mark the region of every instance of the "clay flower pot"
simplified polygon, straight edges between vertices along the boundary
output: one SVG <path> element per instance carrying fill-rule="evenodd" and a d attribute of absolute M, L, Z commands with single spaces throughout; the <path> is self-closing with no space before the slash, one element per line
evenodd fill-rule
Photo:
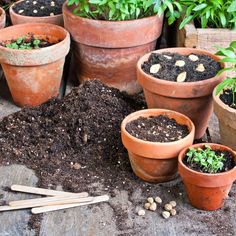
<path fill-rule="evenodd" d="M 15 4 L 20 4 L 18 3 L 22 2 L 27 0 L 16 1 L 10 8 L 9 11 L 11 20 L 13 25 L 28 23 L 46 23 L 53 24 L 64 27 L 63 16 L 64 15 L 60 14 L 52 16 L 45 16 L 41 17 L 27 16 L 21 15 L 14 11 L 13 8 Z"/>
<path fill-rule="evenodd" d="M 216 96 L 216 88 L 213 92 L 213 101 L 214 111 L 218 118 L 219 122 L 221 141 L 221 143 L 230 147 L 235 150 L 236 150 L 236 109 L 234 109 L 223 103 L 219 97 L 219 95 Z"/>
<path fill-rule="evenodd" d="M 147 61 L 151 53 L 145 55 L 138 61 L 137 68 L 137 77 L 139 82 L 143 88 L 148 108 L 160 108 L 174 110 L 178 112 L 182 113 L 189 117 L 193 122 L 196 128 L 195 138 L 200 139 L 204 134 L 208 124 L 209 119 L 212 113 L 213 108 L 212 101 L 212 94 L 214 87 L 222 81 L 226 77 L 225 73 L 206 80 L 195 82 L 181 82 L 183 83 L 169 81 L 158 79 L 152 76 L 147 74 L 143 71 L 141 67 L 144 62 Z M 204 50 L 195 49 L 191 48 L 169 48 L 155 51 L 152 53 L 177 53 L 183 55 L 196 54 L 200 54 L 207 55 L 219 62 L 220 58 Z M 222 67 L 225 67 L 224 63 L 221 63 Z"/>
<path fill-rule="evenodd" d="M 0 7 L 0 29 L 1 29 L 5 27 L 6 17 L 5 11 Z"/>
<path fill-rule="evenodd" d="M 51 46 L 38 49 L 28 50 L 22 50 L 12 49 L 0 46 L 0 61 L 12 96 L 15 103 L 20 106 L 34 106 L 42 103 L 53 97 L 58 95 L 64 65 L 65 57 L 69 51 L 70 43 L 70 37 L 68 32 L 60 26 L 49 24 L 34 23 L 36 24 L 22 24 L 5 28 L 0 31 L 0 42 L 19 38 L 32 32 L 35 36 L 39 35 L 41 39 L 45 39 L 51 42 L 56 42 L 61 41 Z"/>
<path fill-rule="evenodd" d="M 187 194 L 187 195 L 192 206 L 199 209 L 206 210 L 214 210 L 218 209 L 222 207 L 224 203 L 224 201 L 227 197 L 233 183 L 236 179 L 236 169 L 235 167 L 229 171 L 215 174 L 210 174 L 198 172 L 189 168 L 183 163 L 183 159 L 189 147 L 187 147 L 179 153 L 178 162 L 178 167 L 179 173 L 183 180 Z M 235 152 L 231 149 L 225 146 L 217 144 L 212 144 L 206 143 L 204 144 L 198 144 L 190 146 L 196 148 L 202 148 L 206 145 L 210 146 L 214 150 L 225 150 L 233 154 L 236 163 L 236 156 Z"/>
<path fill-rule="evenodd" d="M 177 175 L 177 158 L 180 151 L 193 143 L 195 128 L 191 120 L 187 117 L 179 113 L 172 111 L 161 109 L 147 109 L 132 113 L 126 117 L 123 121 L 121 125 L 121 135 L 123 144 L 128 151 L 130 162 L 133 170 L 136 175 L 142 179 L 149 182 L 163 182 L 168 181 L 174 179 Z M 157 116 L 159 115 L 164 115 L 175 119 L 177 123 L 185 125 L 188 127 L 190 133 L 187 136 L 180 140 L 172 142 L 160 143 L 162 142 L 151 142 L 142 140 L 135 137 L 131 135 L 127 132 L 125 128 L 127 123 L 133 120 L 137 120 L 140 116 L 144 117 Z"/>
<path fill-rule="evenodd" d="M 72 13 L 72 9 L 67 6 L 67 2 L 65 2 L 63 6 L 63 13 L 65 28 L 70 32 L 74 42 L 73 55 L 73 70 L 75 70 L 75 75 L 81 82 L 92 79 L 97 79 L 102 81 L 109 86 L 115 87 L 123 91 L 133 94 L 142 90 L 136 79 L 136 64 L 139 58 L 146 53 L 155 49 L 156 42 L 162 32 L 163 17 L 154 16 L 141 19 L 125 21 L 103 21 L 84 18 L 76 16 Z"/>

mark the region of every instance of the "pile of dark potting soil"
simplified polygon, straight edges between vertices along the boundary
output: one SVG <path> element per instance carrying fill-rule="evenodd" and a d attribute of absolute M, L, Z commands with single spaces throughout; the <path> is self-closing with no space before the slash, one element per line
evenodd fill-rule
<path fill-rule="evenodd" d="M 234 92 L 234 96 L 233 96 L 233 92 L 232 90 L 228 89 L 225 90 L 224 89 L 222 94 L 220 94 L 220 97 L 221 101 L 230 107 L 236 109 L 236 104 L 235 104 L 233 102 L 233 97 L 234 97 L 235 97 L 235 103 L 236 103 L 236 96 L 236 92 Z"/>
<path fill-rule="evenodd" d="M 142 68 L 144 72 L 162 80 L 176 81 L 179 74 L 186 72 L 187 74 L 186 78 L 184 82 L 192 82 L 205 80 L 214 77 L 218 72 L 221 68 L 220 63 L 214 60 L 210 57 L 205 55 L 195 55 L 199 59 L 196 61 L 191 61 L 188 56 L 184 56 L 179 54 L 167 53 L 158 54 L 156 53 L 152 53 L 147 61 L 143 63 Z M 160 64 L 161 66 L 158 72 L 154 74 L 150 73 L 151 66 L 156 64 Z M 203 64 L 205 71 L 201 72 L 195 71 L 199 64 Z M 185 65 L 181 67 L 174 64 L 179 60 L 185 62 Z"/>
<path fill-rule="evenodd" d="M 89 185 L 99 181 L 106 191 L 112 193 L 115 188 L 128 189 L 132 187 L 135 178 L 130 166 L 127 154 L 121 142 L 120 133 L 120 126 L 121 122 L 125 116 L 134 111 L 144 108 L 145 104 L 143 99 L 132 98 L 119 92 L 118 90 L 108 87 L 97 81 L 88 82 L 83 86 L 75 89 L 62 100 L 54 99 L 36 108 L 26 108 L 19 112 L 4 118 L 0 124 L 0 164 L 23 164 L 32 169 L 35 170 L 40 179 L 39 186 L 49 188 L 53 188 L 58 185 L 62 185 L 64 189 L 76 192 L 83 191 L 88 191 L 94 194 L 97 189 L 89 189 Z"/>
<path fill-rule="evenodd" d="M 25 0 L 25 1 L 18 3 L 14 5 L 13 10 L 18 14 L 26 16 L 35 16 L 39 17 L 62 14 L 62 6 L 65 1 L 66 0 Z"/>
<path fill-rule="evenodd" d="M 140 117 L 137 119 L 130 122 L 126 125 L 126 130 L 133 136 L 139 139 L 146 140 L 144 141 L 159 142 L 171 142 L 179 140 L 183 138 L 189 134 L 189 131 L 187 126 L 186 125 L 182 125 L 177 123 L 176 120 L 168 118 L 167 116 L 159 115 L 161 116 L 150 117 L 148 118 L 144 117 Z"/>

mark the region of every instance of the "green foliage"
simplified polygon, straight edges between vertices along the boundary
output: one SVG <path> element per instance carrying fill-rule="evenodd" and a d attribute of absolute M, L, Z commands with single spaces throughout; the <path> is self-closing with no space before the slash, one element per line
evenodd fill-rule
<path fill-rule="evenodd" d="M 236 0 L 179 0 L 180 4 L 185 7 L 184 8 L 184 18 L 180 25 L 180 28 L 182 28 L 188 23 L 193 20 L 197 20 L 200 24 L 202 29 L 208 27 L 213 28 L 223 28 L 236 29 Z"/>
<path fill-rule="evenodd" d="M 193 165 L 197 164 L 204 172 L 211 173 L 216 173 L 222 170 L 223 168 L 225 159 L 224 154 L 219 155 L 215 154 L 217 153 L 210 148 L 212 147 L 207 146 L 206 145 L 204 149 L 198 148 L 197 149 L 193 148 L 189 148 L 189 150 L 186 154 L 187 158 L 187 162 L 189 165 Z"/>
<path fill-rule="evenodd" d="M 217 47 L 219 51 L 215 54 L 221 56 L 222 56 L 221 62 L 227 62 L 231 63 L 231 67 L 225 68 L 219 71 L 218 75 L 219 74 L 223 73 L 225 71 L 232 71 L 236 72 L 236 41 L 234 41 L 230 43 L 229 47 L 225 48 L 219 47 Z M 216 95 L 218 95 L 221 91 L 225 89 L 229 89 L 232 91 L 233 97 L 233 101 L 231 105 L 231 107 L 236 107 L 236 100 L 235 96 L 236 92 L 236 77 L 232 77 L 234 78 L 228 78 L 226 79 L 217 86 L 216 91 Z"/>
<path fill-rule="evenodd" d="M 180 12 L 182 11 L 182 7 L 179 1 L 171 0 L 111 0 L 68 0 L 68 6 L 75 5 L 76 7 L 73 13 L 79 16 L 92 19 L 105 20 L 115 21 L 124 20 L 128 20 L 137 19 L 154 15 L 155 14 L 162 15 L 166 10 L 166 16 L 168 19 L 168 23 L 171 24 L 178 18 L 180 17 Z"/>
<path fill-rule="evenodd" d="M 15 40 L 10 43 L 6 44 L 5 47 L 13 49 L 25 50 L 29 50 L 41 48 L 39 46 L 39 44 L 42 42 L 38 39 L 34 39 L 30 40 L 25 36 L 21 37 L 19 37 L 19 38 Z"/>

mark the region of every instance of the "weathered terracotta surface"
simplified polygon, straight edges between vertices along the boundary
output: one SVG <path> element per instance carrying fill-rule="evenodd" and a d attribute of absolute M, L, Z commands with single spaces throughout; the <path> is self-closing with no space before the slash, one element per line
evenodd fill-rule
<path fill-rule="evenodd" d="M 234 168 L 229 171 L 221 173 L 215 174 L 211 174 L 201 173 L 193 170 L 184 165 L 182 161 L 188 149 L 187 147 L 186 149 L 182 150 L 178 158 L 178 167 L 179 173 L 183 180 L 188 197 L 191 205 L 199 209 L 206 210 L 214 210 L 218 209 L 222 207 L 224 203 L 224 201 L 227 197 L 233 183 L 236 179 L 236 168 Z M 195 148 L 199 147 L 203 147 L 207 145 L 211 146 L 213 150 L 226 150 L 233 153 L 236 163 L 236 156 L 235 152 L 231 149 L 225 146 L 217 144 L 211 144 L 208 143 L 204 144 L 198 144 L 191 146 Z"/>
<path fill-rule="evenodd" d="M 29 16 L 25 16 L 18 14 L 13 10 L 13 6 L 15 5 L 12 5 L 9 10 L 11 20 L 13 25 L 19 24 L 30 23 L 46 23 L 53 24 L 64 27 L 63 16 L 64 15 L 60 14 L 52 16 L 36 17 Z M 18 3 L 26 0 L 20 0 L 22 1 L 18 1 L 15 3 L 13 4 L 18 4 Z"/>
<path fill-rule="evenodd" d="M 121 135 L 123 144 L 128 151 L 131 164 L 133 170 L 136 175 L 142 179 L 149 182 L 163 182 L 168 181 L 175 178 L 177 174 L 177 157 L 180 151 L 193 143 L 195 128 L 191 120 L 187 117 L 179 113 L 172 111 L 160 109 L 149 109 L 140 111 L 131 114 L 124 119 L 121 125 Z M 161 114 L 166 115 L 171 118 L 174 118 L 178 123 L 187 125 L 190 132 L 189 135 L 182 139 L 174 142 L 163 143 L 155 142 L 144 141 L 133 136 L 128 133 L 125 128 L 127 123 L 131 121 L 136 119 L 141 116 L 144 117 L 156 116 Z"/>
<path fill-rule="evenodd" d="M 236 151 L 236 109 L 231 108 L 220 100 L 219 96 L 216 96 L 216 88 L 213 92 L 213 101 L 214 111 L 218 118 L 219 122 L 221 141 L 221 143 L 230 147 Z"/>
<path fill-rule="evenodd" d="M 1 29 L 5 27 L 6 17 L 5 11 L 0 7 L 0 29 Z"/>
<path fill-rule="evenodd" d="M 38 105 L 57 95 L 59 92 L 59 88 L 62 76 L 63 68 L 65 57 L 69 51 L 70 43 L 70 37 L 68 32 L 61 27 L 49 24 L 34 23 L 36 24 L 24 24 L 8 27 L 0 31 L 0 41 L 4 41 L 18 38 L 28 33 L 32 33 L 42 39 L 47 37 L 52 42 L 56 42 L 60 40 L 62 41 L 52 46 L 39 49 L 29 50 L 21 50 L 11 49 L 0 46 L 0 59 L 7 82 L 15 103 L 20 106 L 33 106 Z"/>
<path fill-rule="evenodd" d="M 194 122 L 196 129 L 195 138 L 197 139 L 201 138 L 204 134 L 208 124 L 210 116 L 212 113 L 213 108 L 212 103 L 212 92 L 215 86 L 221 82 L 226 76 L 225 72 L 219 76 L 214 77 L 207 80 L 196 82 L 189 82 L 181 83 L 168 81 L 155 78 L 152 76 L 147 74 L 141 69 L 141 65 L 149 59 L 150 53 L 143 56 L 139 61 L 137 67 L 137 75 L 138 81 L 143 88 L 147 104 L 149 108 L 160 108 L 173 110 L 177 111 L 186 115 Z M 208 55 L 214 59 L 218 61 L 220 58 L 204 50 L 189 48 L 171 48 L 167 49 L 162 49 L 153 52 L 156 53 L 161 53 L 165 52 L 178 53 L 184 55 L 188 55 L 192 53 L 197 54 L 203 54 Z M 224 63 L 222 63 L 222 67 L 225 67 Z"/>
<path fill-rule="evenodd" d="M 132 94 L 139 92 L 141 88 L 136 79 L 135 67 L 138 60 L 142 55 L 154 49 L 156 44 L 156 40 L 161 34 L 163 18 L 162 17 L 154 16 L 136 20 L 124 21 L 104 21 L 88 19 L 73 15 L 65 3 L 63 6 L 63 12 L 65 27 L 71 34 L 74 44 L 73 52 L 74 60 L 74 65 L 73 67 L 77 78 L 82 82 L 89 79 L 98 79 L 109 85 L 128 92 Z"/>

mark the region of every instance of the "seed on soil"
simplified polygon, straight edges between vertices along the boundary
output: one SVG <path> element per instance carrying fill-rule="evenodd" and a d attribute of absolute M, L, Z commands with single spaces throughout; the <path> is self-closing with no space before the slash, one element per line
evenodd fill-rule
<path fill-rule="evenodd" d="M 152 65 L 150 69 L 150 73 L 154 74 L 157 73 L 158 73 L 159 69 L 160 71 L 161 65 L 159 64 L 155 64 L 153 65 Z"/>
<path fill-rule="evenodd" d="M 185 61 L 181 60 L 177 60 L 175 64 L 175 66 L 183 67 L 185 65 Z"/>
<path fill-rule="evenodd" d="M 170 211 L 172 209 L 172 205 L 170 204 L 165 204 L 164 208 L 166 211 Z"/>
<path fill-rule="evenodd" d="M 148 210 L 150 208 L 151 204 L 152 203 L 147 202 L 146 204 L 145 202 L 144 208 Z"/>
<path fill-rule="evenodd" d="M 170 215 L 173 216 L 175 216 L 177 213 L 176 209 L 171 209 L 170 211 Z"/>
<path fill-rule="evenodd" d="M 32 12 L 36 14 L 38 11 L 36 10 L 32 10 L 34 11 Z"/>
<path fill-rule="evenodd" d="M 183 72 L 179 74 L 176 80 L 178 82 L 184 82 L 185 81 L 187 76 L 187 72 Z"/>
<path fill-rule="evenodd" d="M 187 57 L 192 61 L 194 61 L 194 62 L 199 60 L 198 56 L 192 54 Z"/>
<path fill-rule="evenodd" d="M 199 64 L 196 69 L 196 71 L 200 72 L 204 72 L 205 70 L 205 68 L 203 64 Z"/>
<path fill-rule="evenodd" d="M 153 202 L 150 207 L 149 210 L 154 211 L 156 211 L 157 207 L 157 204 L 154 202 Z"/>
<path fill-rule="evenodd" d="M 163 211 L 162 214 L 163 218 L 168 219 L 170 216 L 170 212 L 166 211 Z"/>
<path fill-rule="evenodd" d="M 151 205 L 154 201 L 155 200 L 151 197 L 148 197 L 150 198 L 147 198 L 147 200 Z"/>
<path fill-rule="evenodd" d="M 54 16 L 54 13 L 50 13 L 50 16 Z"/>
<path fill-rule="evenodd" d="M 172 57 L 167 55 L 163 55 L 164 57 L 170 60 L 171 58 L 172 60 Z"/>
<path fill-rule="evenodd" d="M 20 14 L 24 12 L 24 10 L 19 10 L 18 13 Z"/>
<path fill-rule="evenodd" d="M 162 199 L 161 198 L 157 196 L 155 199 L 155 202 L 159 204 L 163 203 L 162 202 Z"/>
<path fill-rule="evenodd" d="M 139 217 L 140 216 L 144 216 L 145 214 L 145 210 L 144 209 L 140 209 L 138 212 Z"/>
<path fill-rule="evenodd" d="M 176 207 L 177 204 L 176 201 L 170 201 L 169 203 L 172 207 Z"/>

